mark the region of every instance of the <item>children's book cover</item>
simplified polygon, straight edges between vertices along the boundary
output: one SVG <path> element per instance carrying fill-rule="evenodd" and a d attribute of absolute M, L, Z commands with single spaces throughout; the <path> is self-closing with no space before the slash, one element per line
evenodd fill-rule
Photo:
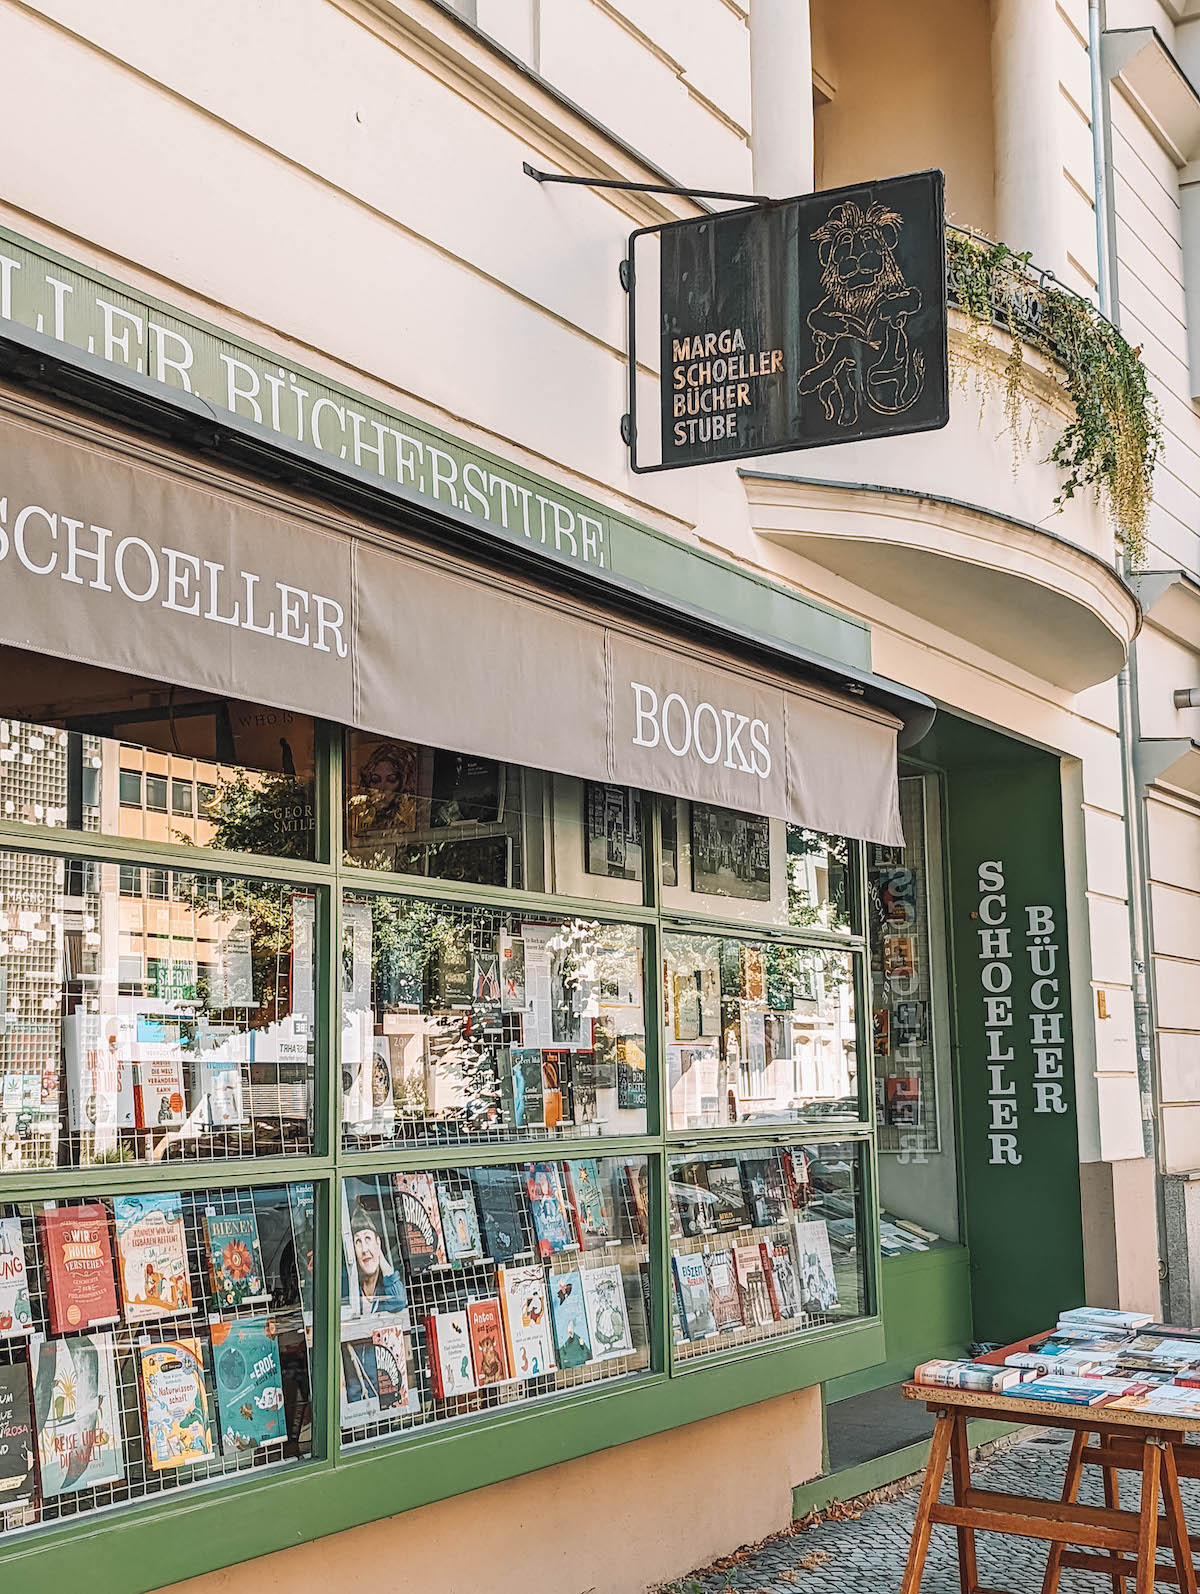
<path fill-rule="evenodd" d="M 139 1344 L 139 1364 L 149 1463 L 153 1471 L 163 1471 L 209 1460 L 214 1454 L 200 1340 L 193 1338 L 182 1338 L 156 1344 L 145 1338 Z"/>
<path fill-rule="evenodd" d="M 556 1364 L 552 1335 L 545 1268 L 541 1266 L 512 1267 L 503 1264 L 496 1270 L 512 1375 L 520 1379 L 530 1379 L 554 1370 Z"/>
<path fill-rule="evenodd" d="M 633 1346 L 621 1270 L 616 1264 L 582 1269 L 583 1290 L 590 1341 L 594 1359 L 602 1360 L 631 1353 Z"/>
<path fill-rule="evenodd" d="M 576 1243 L 574 1232 L 568 1216 L 561 1175 L 558 1166 L 552 1163 L 526 1163 L 525 1167 L 526 1185 L 540 1257 L 544 1259 L 573 1247 Z"/>
<path fill-rule="evenodd" d="M 119 1481 L 124 1477 L 123 1445 L 112 1336 L 98 1333 L 36 1342 L 34 1348 L 34 1402 L 42 1496 L 46 1499 Z"/>
<path fill-rule="evenodd" d="M 50 1328 L 54 1334 L 68 1333 L 119 1319 L 108 1211 L 101 1203 L 83 1203 L 43 1209 L 37 1218 L 47 1275 Z"/>
<path fill-rule="evenodd" d="M 184 1123 L 185 1111 L 182 1047 L 176 1035 L 161 1020 L 139 1015 L 136 1021 L 136 1052 L 133 1070 L 134 1105 L 137 1128 L 144 1130 L 166 1129 Z"/>
<path fill-rule="evenodd" d="M 221 1311 L 233 1310 L 247 1303 L 264 1301 L 268 1298 L 256 1219 L 253 1212 L 225 1214 L 207 1210 L 204 1219 L 209 1255 L 209 1270 L 213 1293 L 213 1304 Z"/>
<path fill-rule="evenodd" d="M 231 1319 L 210 1324 L 222 1449 L 227 1456 L 245 1453 L 285 1439 L 284 1401 L 275 1321 L 265 1317 Z"/>
<path fill-rule="evenodd" d="M 508 1377 L 508 1370 L 500 1300 L 492 1298 L 487 1300 L 469 1302 L 466 1309 L 472 1350 L 472 1359 L 478 1387 L 482 1388 L 505 1381 Z"/>
<path fill-rule="evenodd" d="M 558 1363 L 561 1368 L 568 1369 L 585 1365 L 593 1358 L 585 1302 L 580 1271 L 562 1273 L 551 1273 L 549 1282 L 552 1318 Z"/>
<path fill-rule="evenodd" d="M 582 1159 L 565 1163 L 567 1186 L 579 1242 L 585 1250 L 605 1248 L 614 1237 L 614 1215 L 612 1205 L 602 1179 L 598 1159 Z"/>
<path fill-rule="evenodd" d="M 19 1216 L 0 1217 L 0 1339 L 12 1336 L 32 1333 L 34 1326 L 29 1292 L 22 1224 Z"/>
<path fill-rule="evenodd" d="M 476 1260 L 482 1257 L 481 1239 L 474 1198 L 470 1188 L 452 1188 L 438 1179 L 436 1191 L 447 1258 L 451 1262 Z"/>
<path fill-rule="evenodd" d="M 364 1321 L 343 1321 L 341 1346 L 342 1416 L 346 1426 L 361 1428 L 406 1412 L 415 1413 L 420 1409 L 420 1400 L 410 1377 L 409 1356 L 408 1313 L 376 1315 Z"/>
<path fill-rule="evenodd" d="M 426 1329 L 430 1371 L 435 1397 L 445 1399 L 471 1393 L 476 1387 L 469 1326 L 466 1310 L 431 1313 L 426 1321 Z"/>
<path fill-rule="evenodd" d="M 192 1312 L 193 1306 L 180 1193 L 114 1196 L 113 1211 L 117 1239 L 118 1272 L 125 1322 L 133 1323 Z"/>

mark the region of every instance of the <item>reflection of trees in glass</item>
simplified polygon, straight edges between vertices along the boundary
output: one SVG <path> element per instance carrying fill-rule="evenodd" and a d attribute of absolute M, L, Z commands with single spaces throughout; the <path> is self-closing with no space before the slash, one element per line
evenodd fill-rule
<path fill-rule="evenodd" d="M 788 922 L 795 928 L 849 929 L 848 889 L 850 845 L 847 838 L 808 830 L 790 823 L 787 827 L 787 870 Z M 820 900 L 810 884 L 809 859 L 823 860 L 827 870 L 827 900 Z"/>
<path fill-rule="evenodd" d="M 256 774 L 253 779 L 242 769 L 222 779 L 213 798 L 201 807 L 201 814 L 214 826 L 214 833 L 207 845 L 224 850 L 306 859 L 313 856 L 313 796 L 311 783 L 283 774 Z"/>

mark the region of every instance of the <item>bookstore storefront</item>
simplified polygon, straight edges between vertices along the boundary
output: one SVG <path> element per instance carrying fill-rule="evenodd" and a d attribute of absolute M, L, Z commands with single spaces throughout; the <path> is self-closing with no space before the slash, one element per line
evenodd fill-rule
<path fill-rule="evenodd" d="M 217 427 L 93 371 L 86 410 L 54 391 L 0 386 L 0 1295 L 0 1563 L 30 1591 L 82 1576 L 103 1590 L 145 1590 L 836 1378 L 881 1360 L 867 854 L 902 845 L 896 741 L 929 725 L 929 700 L 870 674 L 684 613 L 634 587 L 545 565 L 533 573 L 466 537 L 467 522 L 265 443 L 248 427 Z"/>

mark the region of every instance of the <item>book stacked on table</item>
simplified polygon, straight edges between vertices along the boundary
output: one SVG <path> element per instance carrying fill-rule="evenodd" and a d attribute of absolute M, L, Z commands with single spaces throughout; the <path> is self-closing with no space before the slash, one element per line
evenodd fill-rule
<path fill-rule="evenodd" d="M 1053 1333 L 1005 1357 L 1003 1365 L 988 1362 L 933 1361 L 916 1368 L 913 1381 L 933 1387 L 968 1389 L 993 1394 L 1015 1391 L 1020 1399 L 1075 1406 L 1104 1406 L 1170 1416 L 1200 1418 L 1200 1331 L 1155 1323 L 1149 1314 L 1085 1307 L 1062 1312 Z"/>

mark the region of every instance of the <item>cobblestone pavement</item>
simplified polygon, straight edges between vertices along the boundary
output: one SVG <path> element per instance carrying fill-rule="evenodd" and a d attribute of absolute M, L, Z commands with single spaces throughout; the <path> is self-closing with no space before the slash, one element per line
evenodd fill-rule
<path fill-rule="evenodd" d="M 918 1493 L 916 1485 L 902 1495 L 867 1506 L 857 1519 L 823 1522 L 804 1531 L 784 1534 L 729 1562 L 719 1562 L 666 1586 L 680 1594 L 758 1594 L 897 1594 L 906 1560 Z M 975 1463 L 974 1476 L 987 1488 L 1057 1498 L 1061 1490 L 1069 1448 L 1069 1435 L 1049 1431 Z M 977 1541 L 980 1586 L 1020 1594 L 1039 1594 L 1048 1546 L 1043 1542 L 979 1533 Z M 934 1525 L 921 1594 L 960 1594 L 955 1533 L 951 1527 Z M 1062 1573 L 1061 1594 L 1110 1594 L 1110 1580 L 1068 1570 Z M 1104 1504 L 1099 1469 L 1087 1467 L 1080 1498 L 1092 1504 Z M 1181 1482 L 1189 1520 L 1200 1519 L 1200 1482 Z M 1139 1482 L 1131 1473 L 1121 1477 L 1121 1505 L 1136 1508 Z"/>

